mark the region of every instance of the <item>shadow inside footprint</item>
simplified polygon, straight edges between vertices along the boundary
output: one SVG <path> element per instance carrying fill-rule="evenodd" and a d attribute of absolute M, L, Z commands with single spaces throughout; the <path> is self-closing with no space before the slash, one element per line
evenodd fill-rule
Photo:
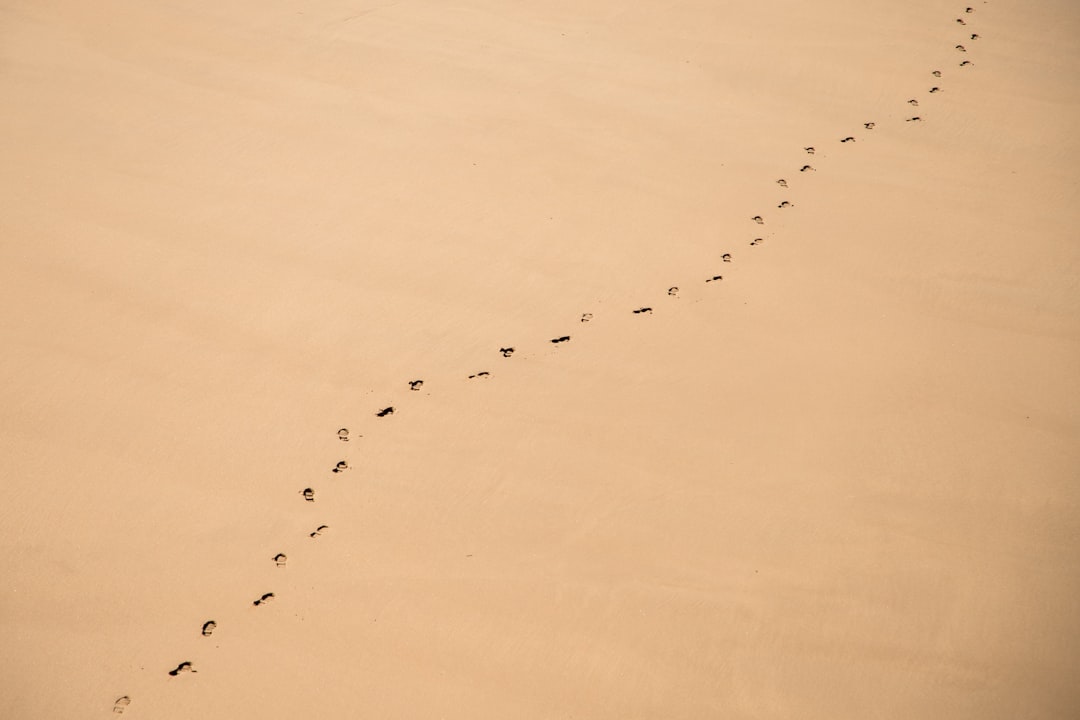
<path fill-rule="evenodd" d="M 310 502 L 314 502 L 314 489 L 309 487 L 302 490 L 301 493 L 306 501 Z"/>
<path fill-rule="evenodd" d="M 919 103 L 917 99 L 912 98 L 907 101 L 908 103 L 909 104 L 915 107 L 918 107 Z"/>
<path fill-rule="evenodd" d="M 758 215 L 751 218 L 754 222 L 760 225 L 760 224 L 764 224 L 764 221 L 762 217 Z"/>
<path fill-rule="evenodd" d="M 499 352 L 505 357 L 511 357 L 515 351 L 515 347 L 504 347 L 499 349 Z"/>
<path fill-rule="evenodd" d="M 348 465 L 346 461 L 339 461 L 332 470 L 333 473 L 339 473 L 343 472 L 348 469 Z"/>
<path fill-rule="evenodd" d="M 651 314 L 654 310 L 650 307 L 642 307 L 631 311 L 635 314 L 642 314 L 646 313 Z"/>
<path fill-rule="evenodd" d="M 973 65 L 974 64 L 970 61 L 964 60 L 966 61 L 964 61 L 960 63 L 960 67 L 965 67 Z"/>
<path fill-rule="evenodd" d="M 422 387 L 424 383 L 423 380 L 413 380 L 408 383 L 411 391 L 419 391 Z"/>
<path fill-rule="evenodd" d="M 809 165 L 805 165 L 800 168 L 800 172 L 814 171 L 813 167 Z"/>
<path fill-rule="evenodd" d="M 809 154 L 815 154 L 815 148 L 811 146 L 807 146 L 809 147 L 804 147 L 805 152 Z"/>
<path fill-rule="evenodd" d="M 314 538 L 318 537 L 330 528 L 326 525 L 319 525 L 314 532 L 309 533 L 309 537 Z"/>
<path fill-rule="evenodd" d="M 570 336 L 562 336 L 555 338 L 551 339 L 550 343 L 557 344 L 564 343 L 570 340 Z"/>
<path fill-rule="evenodd" d="M 921 122 L 922 120 L 923 119 L 919 116 L 914 116 L 909 118 L 908 119 L 907 117 L 906 122 Z"/>
<path fill-rule="evenodd" d="M 966 48 L 961 44 L 957 44 L 954 48 L 961 52 L 966 52 Z"/>
<path fill-rule="evenodd" d="M 756 246 L 761 244 L 764 242 L 764 238 L 754 238 L 750 243 L 751 246 Z"/>
<path fill-rule="evenodd" d="M 708 278 L 704 281 L 707 283 L 713 282 L 720 281 L 723 279 L 721 275 L 716 275 L 709 278 Z"/>
<path fill-rule="evenodd" d="M 125 695 L 125 696 L 118 697 L 114 703 L 113 713 L 122 714 L 126 708 L 130 705 L 131 701 L 130 697 Z"/>
<path fill-rule="evenodd" d="M 941 77 L 942 75 L 941 71 L 937 70 L 935 70 L 931 72 L 934 77 Z"/>
<path fill-rule="evenodd" d="M 212 620 L 207 620 L 202 626 L 201 633 L 204 637 L 208 637 L 212 635 L 215 630 L 217 625 L 216 621 Z"/>
<path fill-rule="evenodd" d="M 846 143 L 853 142 L 855 141 L 855 137 L 849 136 L 842 139 L 841 140 L 842 143 Z"/>
<path fill-rule="evenodd" d="M 778 208 L 783 209 L 793 207 L 793 206 L 790 202 L 786 201 L 782 201 L 778 206 Z"/>
<path fill-rule="evenodd" d="M 395 408 L 392 406 L 383 409 L 377 412 L 375 416 L 382 418 L 391 415 L 395 412 Z"/>
<path fill-rule="evenodd" d="M 338 439 L 342 441 L 349 441 L 349 430 L 345 428 L 341 428 L 337 433 Z"/>
<path fill-rule="evenodd" d="M 181 662 L 174 670 L 169 671 L 168 675 L 175 677 L 182 673 L 186 673 L 188 672 L 193 673 L 198 672 L 193 667 L 190 661 Z"/>
<path fill-rule="evenodd" d="M 253 602 L 253 606 L 261 606 L 266 604 L 272 601 L 275 596 L 273 592 L 263 594 L 259 599 L 258 599 Z"/>
<path fill-rule="evenodd" d="M 927 91 L 931 94 L 933 94 L 937 93 L 941 91 L 940 87 L 935 86 L 931 88 Z"/>
<path fill-rule="evenodd" d="M 276 567 L 285 567 L 287 563 L 287 557 L 284 553 L 279 553 L 272 558 L 275 563 Z"/>
<path fill-rule="evenodd" d="M 874 122 L 866 122 L 868 123 L 864 123 L 864 128 L 868 129 L 872 129 L 876 126 Z"/>
<path fill-rule="evenodd" d="M 722 261 L 725 262 L 731 262 L 732 258 L 731 254 L 729 253 L 724 253 L 721 257 Z"/>
<path fill-rule="evenodd" d="M 593 320 L 593 314 L 591 313 L 585 313 L 581 316 L 580 321 L 583 322 L 589 322 L 592 318 Z"/>
<path fill-rule="evenodd" d="M 485 378 L 490 376 L 490 373 L 487 371 L 483 371 L 478 373 L 468 376 L 468 379 Z"/>
<path fill-rule="evenodd" d="M 976 40 L 980 38 L 981 37 L 977 34 L 971 34 L 970 37 L 971 40 Z"/>
<path fill-rule="evenodd" d="M 667 294 L 670 296 L 677 296 L 679 291 L 679 287 L 677 286 L 673 286 L 668 289 Z"/>
<path fill-rule="evenodd" d="M 784 188 L 788 188 L 788 182 L 784 179 L 779 179 L 776 181 L 778 185 Z"/>

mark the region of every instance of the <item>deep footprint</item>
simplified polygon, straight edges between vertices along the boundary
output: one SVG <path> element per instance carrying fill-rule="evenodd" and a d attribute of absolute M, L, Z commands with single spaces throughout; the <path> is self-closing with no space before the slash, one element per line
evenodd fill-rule
<path fill-rule="evenodd" d="M 208 637 L 212 635 L 215 630 L 217 626 L 216 621 L 212 620 L 208 620 L 203 624 L 201 629 L 201 633 L 204 637 Z"/>
<path fill-rule="evenodd" d="M 308 487 L 299 492 L 301 493 L 307 502 L 314 502 L 314 492 L 313 488 Z"/>
<path fill-rule="evenodd" d="M 349 430 L 345 428 L 341 428 L 337 433 L 338 439 L 342 441 L 349 441 Z"/>
<path fill-rule="evenodd" d="M 424 383 L 423 380 L 416 380 L 408 382 L 411 391 L 419 391 L 422 387 Z"/>
<path fill-rule="evenodd" d="M 332 470 L 333 473 L 339 473 L 343 472 L 348 469 L 348 465 L 346 461 L 339 461 Z"/>
<path fill-rule="evenodd" d="M 258 607 L 266 604 L 272 601 L 275 596 L 273 592 L 263 594 L 259 599 L 258 599 L 253 602 L 253 605 Z"/>
<path fill-rule="evenodd" d="M 174 670 L 169 671 L 168 675 L 175 677 L 183 673 L 193 673 L 198 672 L 193 667 L 190 661 L 181 662 Z"/>
<path fill-rule="evenodd" d="M 490 377 L 490 373 L 487 371 L 483 371 L 469 376 L 468 375 L 468 379 L 485 378 Z"/>
<path fill-rule="evenodd" d="M 503 347 L 498 351 L 505 357 L 511 357 L 515 351 L 515 347 Z"/>
<path fill-rule="evenodd" d="M 642 307 L 631 311 L 635 314 L 642 314 L 646 313 L 651 314 L 654 310 L 650 307 Z"/>
<path fill-rule="evenodd" d="M 314 532 L 309 533 L 309 537 L 314 538 L 318 537 L 330 528 L 326 525 L 319 525 Z"/>
<path fill-rule="evenodd" d="M 550 342 L 554 344 L 558 344 L 567 342 L 571 339 L 570 336 L 560 336 L 562 337 L 553 338 Z"/>
<path fill-rule="evenodd" d="M 395 412 L 395 408 L 392 406 L 383 409 L 377 412 L 375 416 L 382 418 L 391 415 Z"/>
<path fill-rule="evenodd" d="M 708 278 L 704 281 L 707 283 L 719 281 L 720 281 L 724 278 L 720 275 L 716 275 L 709 278 Z"/>

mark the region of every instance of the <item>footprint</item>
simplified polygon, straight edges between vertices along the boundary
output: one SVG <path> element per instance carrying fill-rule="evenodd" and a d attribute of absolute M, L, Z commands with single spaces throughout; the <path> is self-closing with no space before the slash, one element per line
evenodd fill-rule
<path fill-rule="evenodd" d="M 732 257 L 730 253 L 724 253 L 721 257 L 722 261 L 725 262 L 731 262 Z"/>
<path fill-rule="evenodd" d="M 781 209 L 793 207 L 793 206 L 790 202 L 786 201 L 782 201 L 778 206 L 778 208 L 782 208 Z"/>
<path fill-rule="evenodd" d="M 919 116 L 914 116 L 909 118 L 908 119 L 907 117 L 906 122 L 921 122 L 922 120 L 923 119 Z"/>
<path fill-rule="evenodd" d="M 961 52 L 966 52 L 966 48 L 961 44 L 959 44 L 955 46 L 955 50 L 956 49 Z"/>
<path fill-rule="evenodd" d="M 310 502 L 314 502 L 314 490 L 310 487 L 300 491 L 306 501 Z"/>
<path fill-rule="evenodd" d="M 751 241 L 750 245 L 752 246 L 756 246 L 761 244 L 765 241 L 764 240 L 763 238 L 756 238 Z"/>
<path fill-rule="evenodd" d="M 677 286 L 673 286 L 668 289 L 667 294 L 670 296 L 676 296 L 678 295 L 679 289 Z"/>
<path fill-rule="evenodd" d="M 321 525 L 316 528 L 316 530 L 310 533 L 308 537 L 314 538 L 318 537 L 324 532 L 330 528 L 326 525 Z"/>
<path fill-rule="evenodd" d="M 113 713 L 122 714 L 131 702 L 130 696 L 125 696 L 118 697 L 114 703 Z"/>
<path fill-rule="evenodd" d="M 339 473 L 343 472 L 348 469 L 348 465 L 346 461 L 339 461 L 332 470 L 333 473 Z"/>
<path fill-rule="evenodd" d="M 341 428 L 337 433 L 339 440 L 344 441 L 349 441 L 349 430 L 345 428 Z"/>
<path fill-rule="evenodd" d="M 911 105 L 915 107 L 916 107 L 920 104 L 919 103 L 917 99 L 910 99 L 906 102 Z"/>
<path fill-rule="evenodd" d="M 812 155 L 815 154 L 815 148 L 811 146 L 807 146 L 809 147 L 804 147 L 804 151 L 807 153 Z"/>
<path fill-rule="evenodd" d="M 980 35 L 976 34 L 978 33 L 974 33 L 970 35 L 970 39 L 973 40 L 975 40 L 980 39 Z"/>
<path fill-rule="evenodd" d="M 396 409 L 392 406 L 383 409 L 377 412 L 376 416 L 381 418 L 393 414 Z"/>
<path fill-rule="evenodd" d="M 941 77 L 942 75 L 941 71 L 937 70 L 935 70 L 931 72 L 934 77 Z"/>
<path fill-rule="evenodd" d="M 764 224 L 764 219 L 760 216 L 755 216 L 751 218 L 751 219 L 759 225 Z"/>
<path fill-rule="evenodd" d="M 815 170 L 812 166 L 808 165 L 805 165 L 800 168 L 800 172 L 812 171 L 816 171 Z"/>
<path fill-rule="evenodd" d="M 505 357 L 511 357 L 515 350 L 515 347 L 503 347 L 498 351 Z"/>
<path fill-rule="evenodd" d="M 936 86 L 930 88 L 928 92 L 932 94 L 936 93 L 941 92 L 940 88 Z"/>
<path fill-rule="evenodd" d="M 551 339 L 550 343 L 557 344 L 566 342 L 570 340 L 570 336 L 563 336 Z"/>
<path fill-rule="evenodd" d="M 591 321 L 592 318 L 593 320 L 593 314 L 591 313 L 585 313 L 581 316 L 580 320 L 582 323 Z"/>
<path fill-rule="evenodd" d="M 866 122 L 868 123 L 864 123 L 864 128 L 868 129 L 872 129 L 876 126 L 874 122 Z"/>
<path fill-rule="evenodd" d="M 422 388 L 423 384 L 423 380 L 416 380 L 408 382 L 411 391 L 418 391 Z"/>
<path fill-rule="evenodd" d="M 490 373 L 487 371 L 483 371 L 478 373 L 468 376 L 468 379 L 483 378 L 489 377 Z"/>
<path fill-rule="evenodd" d="M 840 141 L 843 143 L 854 142 L 856 138 L 849 136 L 844 138 Z"/>
<path fill-rule="evenodd" d="M 965 10 L 966 13 L 970 13 L 969 14 L 974 12 L 974 8 L 970 7 L 966 7 Z"/>
<path fill-rule="evenodd" d="M 718 281 L 720 281 L 723 279 L 721 275 L 716 275 L 709 278 L 708 278 L 704 281 L 707 283 Z"/>
<path fill-rule="evenodd" d="M 631 311 L 635 314 L 641 314 L 646 313 L 651 314 L 654 310 L 650 307 L 642 307 Z"/>
<path fill-rule="evenodd" d="M 287 562 L 287 557 L 284 553 L 279 553 L 272 558 L 275 563 L 276 567 L 285 567 Z"/>
<path fill-rule="evenodd" d="M 274 599 L 275 595 L 273 592 L 263 594 L 259 599 L 258 599 L 253 602 L 253 606 L 261 606 L 266 604 L 270 602 Z"/>
<path fill-rule="evenodd" d="M 970 61 L 964 60 L 966 61 L 964 61 L 960 63 L 960 67 L 972 66 L 974 64 Z"/>
<path fill-rule="evenodd" d="M 785 179 L 777 179 L 777 184 L 784 188 L 788 188 L 788 184 Z"/>
<path fill-rule="evenodd" d="M 962 18 L 957 18 L 956 21 L 957 23 L 962 25 L 966 25 L 966 21 Z"/>
<path fill-rule="evenodd" d="M 181 662 L 174 670 L 169 671 L 168 675 L 175 677 L 182 673 L 193 673 L 198 672 L 193 667 L 190 661 Z"/>
<path fill-rule="evenodd" d="M 216 621 L 212 620 L 207 620 L 202 626 L 201 633 L 204 637 L 208 637 L 212 635 L 215 630 L 217 625 Z"/>

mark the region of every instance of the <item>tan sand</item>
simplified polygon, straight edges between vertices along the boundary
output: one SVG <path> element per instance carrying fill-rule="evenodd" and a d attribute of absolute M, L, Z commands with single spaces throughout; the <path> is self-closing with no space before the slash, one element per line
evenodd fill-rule
<path fill-rule="evenodd" d="M 119 697 L 125 718 L 1073 718 L 1080 707 L 1080 442 L 1080 247 L 1077 242 L 1080 5 L 1062 0 L 963 3 L 763 0 L 737 3 L 507 2 L 134 3 L 0 2 L 0 308 L 4 501 L 0 506 L 0 717 L 109 718 Z"/>

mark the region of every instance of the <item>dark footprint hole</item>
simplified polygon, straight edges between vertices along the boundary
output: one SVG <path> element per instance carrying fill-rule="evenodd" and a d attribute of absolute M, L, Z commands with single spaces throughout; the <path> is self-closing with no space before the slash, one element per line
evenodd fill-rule
<path fill-rule="evenodd" d="M 646 313 L 651 314 L 654 310 L 650 307 L 642 307 L 631 311 L 635 314 L 642 314 Z"/>
<path fill-rule="evenodd" d="M 868 129 L 872 129 L 876 126 L 874 122 L 866 122 L 868 123 L 864 123 L 864 128 Z"/>
<path fill-rule="evenodd" d="M 316 528 L 316 530 L 310 533 L 308 537 L 314 538 L 318 537 L 324 532 L 329 529 L 327 525 L 321 525 Z"/>
<path fill-rule="evenodd" d="M 175 677 L 182 673 L 191 672 L 191 673 L 198 672 L 193 669 L 192 662 L 186 661 L 181 663 L 173 670 L 169 671 L 168 675 Z"/>
<path fill-rule="evenodd" d="M 751 218 L 754 222 L 760 225 L 760 224 L 764 224 L 764 219 L 760 216 L 755 216 Z"/>
<path fill-rule="evenodd" d="M 216 621 L 212 620 L 207 620 L 202 626 L 201 632 L 203 636 L 208 637 L 212 635 L 215 630 L 217 626 Z"/>
<path fill-rule="evenodd" d="M 961 52 L 966 52 L 966 48 L 961 44 L 959 44 L 955 46 L 955 50 L 956 49 Z"/>
<path fill-rule="evenodd" d="M 287 563 L 287 556 L 283 553 L 279 553 L 272 558 L 275 563 L 276 567 L 285 567 Z"/>
<path fill-rule="evenodd" d="M 570 336 L 560 336 L 562 337 L 553 338 L 550 342 L 554 344 L 564 343 L 570 340 Z"/>
<path fill-rule="evenodd" d="M 377 412 L 375 416 L 382 418 L 391 415 L 395 412 L 395 408 L 392 406 L 383 409 Z"/>
<path fill-rule="evenodd" d="M 966 25 L 966 21 L 962 18 L 957 18 L 956 21 L 957 23 L 962 25 Z"/>
<path fill-rule="evenodd" d="M 980 39 L 980 36 L 977 34 L 971 34 L 970 38 L 971 40 L 975 40 Z"/>
<path fill-rule="evenodd" d="M 258 606 L 264 605 L 272 601 L 275 596 L 273 592 L 263 594 L 259 599 L 258 599 L 253 602 L 253 605 Z"/>
<path fill-rule="evenodd" d="M 483 371 L 478 373 L 468 376 L 468 379 L 483 378 L 489 377 L 490 373 L 487 371 Z"/>
<path fill-rule="evenodd" d="M 942 90 L 938 87 L 936 86 L 929 89 L 929 93 L 934 94 L 939 92 Z"/>
<path fill-rule="evenodd" d="M 415 391 L 419 391 L 422 387 L 424 383 L 423 380 L 413 380 L 408 383 L 410 390 Z"/>
<path fill-rule="evenodd" d="M 974 12 L 974 8 L 970 7 L 966 7 L 965 9 L 965 13 L 969 13 L 969 14 Z"/>
<path fill-rule="evenodd" d="M 721 257 L 722 261 L 725 262 L 731 262 L 732 257 L 730 253 L 724 253 Z"/>
<path fill-rule="evenodd" d="M 765 241 L 764 240 L 763 238 L 756 238 L 751 241 L 750 245 L 752 246 L 756 246 L 761 244 Z"/>
<path fill-rule="evenodd" d="M 906 122 L 921 122 L 922 118 L 919 116 L 914 116 L 907 119 L 906 118 Z"/>
<path fill-rule="evenodd" d="M 809 165 L 805 165 L 800 168 L 800 172 L 814 171 L 813 167 Z"/>
<path fill-rule="evenodd" d="M 344 441 L 349 441 L 349 430 L 345 428 L 341 428 L 337 433 L 339 440 Z"/>
<path fill-rule="evenodd" d="M 704 281 L 707 283 L 713 282 L 720 281 L 723 279 L 721 275 L 716 275 L 709 278 L 708 278 Z"/>
<path fill-rule="evenodd" d="M 314 502 L 314 490 L 311 488 L 306 488 L 300 492 L 306 501 L 310 502 Z"/>
<path fill-rule="evenodd" d="M 966 60 L 960 63 L 960 67 L 964 67 L 973 65 L 974 64 L 970 61 L 966 61 Z"/>
<path fill-rule="evenodd" d="M 346 461 L 339 461 L 331 471 L 335 473 L 339 473 L 343 472 L 348 469 L 348 465 Z"/>
<path fill-rule="evenodd" d="M 843 143 L 854 142 L 856 138 L 849 136 L 844 138 L 840 141 Z"/>
<path fill-rule="evenodd" d="M 505 357 L 511 357 L 515 351 L 515 347 L 503 347 L 498 351 Z"/>

